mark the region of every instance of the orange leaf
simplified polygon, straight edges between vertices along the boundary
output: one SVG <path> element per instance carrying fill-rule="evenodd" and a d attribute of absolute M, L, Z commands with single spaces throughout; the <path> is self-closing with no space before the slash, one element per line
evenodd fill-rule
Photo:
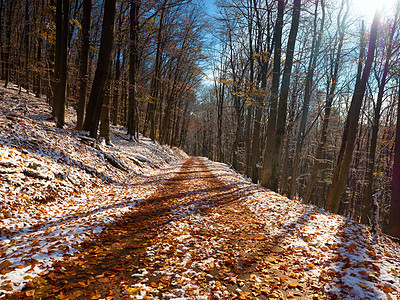
<path fill-rule="evenodd" d="M 280 277 L 279 280 L 282 282 L 284 282 L 288 279 L 284 277 Z"/>
<path fill-rule="evenodd" d="M 383 291 L 388 294 L 393 292 L 393 289 L 387 285 L 386 284 L 382 287 L 382 291 Z"/>

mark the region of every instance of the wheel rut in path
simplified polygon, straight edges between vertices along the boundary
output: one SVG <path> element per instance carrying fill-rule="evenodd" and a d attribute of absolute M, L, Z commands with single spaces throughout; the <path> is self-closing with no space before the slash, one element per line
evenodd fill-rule
<path fill-rule="evenodd" d="M 19 299 L 29 298 L 56 299 L 170 299 L 178 298 L 192 299 L 314 299 L 319 286 L 311 287 L 304 282 L 299 271 L 295 272 L 296 262 L 291 254 L 279 247 L 279 241 L 263 233 L 263 225 L 254 214 L 241 204 L 243 197 L 250 193 L 236 184 L 225 184 L 222 177 L 214 175 L 207 165 L 207 159 L 192 157 L 185 162 L 175 176 L 164 183 L 150 198 L 139 205 L 134 213 L 123 217 L 120 221 L 110 225 L 96 240 L 83 244 L 80 254 L 55 264 L 53 270 L 29 282 L 25 291 L 9 296 Z"/>

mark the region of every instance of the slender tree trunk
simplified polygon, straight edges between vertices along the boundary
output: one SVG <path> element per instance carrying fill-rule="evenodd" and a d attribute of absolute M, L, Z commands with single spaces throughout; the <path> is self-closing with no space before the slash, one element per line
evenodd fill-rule
<path fill-rule="evenodd" d="M 340 150 L 337 164 L 333 175 L 333 179 L 326 203 L 326 208 L 332 212 L 336 213 L 339 211 L 340 199 L 344 189 L 349 170 L 355 143 L 361 107 L 374 56 L 376 46 L 376 42 L 378 34 L 378 27 L 380 16 L 379 12 L 377 9 L 371 27 L 368 51 L 364 69 L 361 79 L 358 84 L 356 82 L 355 90 L 352 99 L 343 134 L 341 149 Z"/>
<path fill-rule="evenodd" d="M 30 45 L 29 41 L 30 41 L 29 37 L 30 33 L 29 18 L 29 6 L 30 2 L 29 0 L 25 0 L 25 18 L 24 31 L 25 61 L 25 85 L 26 91 L 28 94 L 30 88 L 29 81 L 30 77 L 29 76 L 30 71 L 29 66 L 29 61 Z"/>
<path fill-rule="evenodd" d="M 6 37 L 6 43 L 4 59 L 5 67 L 5 82 L 4 87 L 7 88 L 10 80 L 11 64 L 11 42 L 12 22 L 12 18 L 14 13 L 14 9 L 16 4 L 16 1 L 9 1 L 8 6 L 8 13 L 5 33 Z"/>
<path fill-rule="evenodd" d="M 88 80 L 88 64 L 90 44 L 90 28 L 91 18 L 92 0 L 83 0 L 83 13 L 82 26 L 81 49 L 80 65 L 79 74 L 79 79 L 80 83 L 79 88 L 79 99 L 77 111 L 77 124 L 76 128 L 79 130 L 82 129 L 85 112 Z"/>
<path fill-rule="evenodd" d="M 156 58 L 154 66 L 154 70 L 153 75 L 151 82 L 151 90 L 150 101 L 147 110 L 146 125 L 149 121 L 150 125 L 150 138 L 155 141 L 156 135 L 156 121 L 155 117 L 156 113 L 156 109 L 158 102 L 159 95 L 160 75 L 162 63 L 161 61 L 162 51 L 163 30 L 164 22 L 164 17 L 166 6 L 168 0 L 164 0 L 161 11 L 158 31 L 157 35 Z"/>
<path fill-rule="evenodd" d="M 0 73 L 0 77 L 3 81 L 5 79 L 5 75 L 4 74 L 5 70 L 4 63 L 4 50 L 3 31 L 3 20 L 5 7 L 4 6 L 4 0 L 0 0 L 0 66 L 1 68 Z"/>
<path fill-rule="evenodd" d="M 97 134 L 100 116 L 106 86 L 106 81 L 108 74 L 112 56 L 114 29 L 114 23 L 116 7 L 116 0 L 105 0 L 104 9 L 103 25 L 102 28 L 100 45 L 99 56 L 92 87 L 87 108 L 86 116 L 83 129 L 90 131 L 90 136 L 97 139 Z"/>
<path fill-rule="evenodd" d="M 396 134 L 394 159 L 392 181 L 392 192 L 390 205 L 389 218 L 389 223 L 388 234 L 392 236 L 400 239 L 400 177 L 400 101 L 398 101 L 397 116 Z M 399 90 L 398 95 L 399 100 L 400 98 L 400 76 L 398 79 L 398 88 Z"/>
<path fill-rule="evenodd" d="M 310 103 L 313 85 L 314 73 L 316 66 L 320 48 L 322 40 L 322 36 L 324 28 L 325 22 L 325 4 L 324 0 L 316 1 L 315 7 L 314 28 L 314 34 L 308 69 L 306 77 L 305 87 L 304 94 L 304 99 L 302 111 L 302 115 L 299 129 L 298 134 L 296 138 L 296 147 L 291 177 L 291 181 L 289 194 L 289 198 L 293 198 L 296 192 L 297 181 L 300 158 L 304 141 Z M 318 3 L 320 2 L 321 6 L 322 14 L 319 31 L 317 30 L 318 10 Z"/>
<path fill-rule="evenodd" d="M 217 95 L 217 149 L 217 160 L 221 162 L 223 161 L 222 139 L 222 133 L 223 115 L 223 111 L 225 95 L 225 69 L 222 65 L 221 67 L 222 82 L 220 82 L 218 87 L 217 88 L 217 83 L 215 80 L 215 88 Z"/>
<path fill-rule="evenodd" d="M 133 140 L 137 140 L 138 136 L 136 131 L 138 119 L 137 110 L 137 102 L 136 98 L 137 88 L 137 71 L 139 64 L 139 50 L 138 46 L 139 24 L 139 9 L 141 4 L 141 0 L 131 0 L 130 5 L 130 38 L 129 67 L 129 94 L 128 117 L 128 133 Z"/>
<path fill-rule="evenodd" d="M 245 138 L 246 136 L 245 145 L 245 174 L 250 177 L 251 167 L 251 131 L 252 133 L 251 125 L 251 121 L 253 114 L 253 106 L 249 105 L 247 109 L 246 121 L 245 126 Z"/>
<path fill-rule="evenodd" d="M 388 41 L 387 46 L 386 59 L 384 64 L 382 76 L 381 80 L 379 84 L 379 89 L 376 104 L 374 108 L 374 115 L 373 122 L 371 130 L 371 139 L 369 152 L 367 164 L 367 168 L 364 181 L 367 183 L 366 189 L 364 193 L 363 202 L 362 223 L 367 224 L 372 220 L 372 205 L 373 187 L 374 177 L 373 175 L 375 167 L 375 159 L 378 135 L 381 111 L 385 87 L 386 86 L 390 60 L 392 55 L 392 47 L 393 39 L 397 22 L 397 14 L 394 23 L 395 25 L 391 27 L 390 39 Z M 373 221 L 372 226 L 376 225 Z M 375 232 L 377 228 L 373 228 Z"/>
<path fill-rule="evenodd" d="M 108 75 L 108 79 L 106 82 L 105 90 L 103 98 L 104 98 L 103 101 L 101 113 L 100 134 L 100 136 L 104 138 L 107 145 L 111 145 L 110 128 L 110 109 L 111 87 L 110 81 L 111 73 L 111 61 L 110 64 Z"/>
<path fill-rule="evenodd" d="M 37 97 L 41 97 L 41 90 L 42 88 L 41 77 L 42 61 L 41 63 L 42 57 L 42 44 L 43 42 L 41 38 L 37 38 L 37 44 L 38 44 L 36 60 L 36 66 L 37 70 L 35 76 L 36 77 L 35 84 L 35 96 Z"/>
<path fill-rule="evenodd" d="M 264 101 L 265 101 L 267 81 L 267 75 L 269 64 L 269 54 L 267 57 L 259 60 L 261 76 L 261 84 L 260 89 L 257 93 L 256 98 L 255 114 L 251 148 L 251 177 L 253 182 L 257 183 L 259 178 L 258 164 L 260 157 L 260 140 L 261 122 L 265 105 Z M 272 41 L 274 50 L 274 54 L 280 57 L 283 20 L 284 0 L 278 0 L 278 13 L 274 28 L 274 35 Z M 262 34 L 261 22 L 255 0 L 254 4 L 255 12 L 257 17 L 258 33 L 258 42 L 256 46 L 259 54 L 261 47 L 261 41 L 260 41 Z M 276 98 L 275 103 L 271 103 L 270 113 L 276 113 Z M 278 63 L 274 61 L 274 67 Z M 269 41 L 267 38 L 267 43 L 269 46 Z M 279 84 L 279 76 L 278 78 L 278 86 Z M 266 51 L 269 53 L 272 51 Z"/>
<path fill-rule="evenodd" d="M 242 115 L 241 110 L 237 111 L 236 112 L 236 124 L 235 137 L 234 141 L 232 145 L 232 166 L 235 170 L 239 171 L 242 169 L 239 165 L 237 152 L 242 135 Z"/>
<path fill-rule="evenodd" d="M 323 159 L 325 158 L 325 150 L 327 139 L 327 135 L 333 99 L 334 99 L 339 75 L 339 68 L 342 56 L 342 48 L 344 40 L 346 25 L 346 21 L 348 16 L 349 8 L 347 0 L 343 0 L 342 3 L 339 14 L 337 23 L 338 31 L 338 43 L 336 54 L 332 62 L 333 66 L 333 70 L 329 79 L 328 90 L 326 98 L 324 115 L 322 127 L 321 132 L 321 138 L 316 151 L 316 155 L 315 160 L 306 189 L 305 195 L 304 199 L 306 203 L 309 203 L 317 180 L 318 174 L 320 167 L 323 163 Z M 344 13 L 343 18 L 340 18 L 342 12 L 344 8 L 344 5 L 347 5 Z M 362 29 L 362 37 L 364 34 L 364 29 Z"/>
<path fill-rule="evenodd" d="M 120 61 L 121 51 L 121 42 L 119 42 L 117 47 L 117 51 L 115 59 L 115 71 L 114 84 L 114 88 L 112 100 L 112 110 L 111 121 L 113 125 L 118 125 L 118 119 L 120 107 L 119 98 L 120 83 L 121 71 L 121 65 Z"/>
<path fill-rule="evenodd" d="M 293 64 L 294 51 L 298 29 L 300 16 L 301 0 L 294 0 L 293 8 L 292 23 L 289 35 L 286 53 L 286 57 L 284 71 L 282 81 L 281 90 L 279 98 L 279 104 L 276 119 L 277 117 L 276 126 L 272 124 L 269 132 L 267 127 L 267 142 L 266 151 L 264 157 L 264 161 L 263 174 L 261 183 L 268 188 L 277 192 L 278 190 L 278 185 L 281 159 L 285 132 L 287 109 L 287 101 L 289 92 L 291 72 Z M 279 72 L 276 76 L 279 78 L 280 68 L 276 71 Z M 274 93 L 274 78 L 273 83 L 272 93 Z M 270 125 L 270 119 L 267 124 Z M 275 133 L 271 131 L 275 129 Z M 274 72 L 274 77 L 275 79 L 275 70 Z"/>

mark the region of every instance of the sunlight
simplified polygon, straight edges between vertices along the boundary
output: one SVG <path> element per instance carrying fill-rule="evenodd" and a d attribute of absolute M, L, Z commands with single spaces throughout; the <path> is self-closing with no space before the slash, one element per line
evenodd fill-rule
<path fill-rule="evenodd" d="M 368 20 L 372 20 L 373 17 L 376 9 L 382 9 L 384 14 L 391 11 L 398 1 L 399 0 L 353 0 L 352 2 L 354 9 L 359 15 L 364 17 Z"/>

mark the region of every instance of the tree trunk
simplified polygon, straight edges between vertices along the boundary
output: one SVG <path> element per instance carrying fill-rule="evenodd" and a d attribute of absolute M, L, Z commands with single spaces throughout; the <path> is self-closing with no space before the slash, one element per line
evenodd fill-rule
<path fill-rule="evenodd" d="M 121 42 L 119 42 L 117 47 L 117 51 L 115 59 L 115 68 L 114 87 L 112 101 L 112 106 L 111 121 L 113 125 L 118 125 L 118 119 L 120 107 L 119 98 L 120 83 L 121 69 L 121 64 L 120 60 L 121 52 Z"/>
<path fill-rule="evenodd" d="M 383 69 L 382 77 L 379 85 L 379 89 L 377 97 L 376 105 L 374 107 L 374 117 L 372 126 L 371 131 L 371 137 L 369 153 L 367 163 L 367 168 L 364 180 L 367 184 L 364 194 L 363 200 L 362 223 L 367 224 L 373 219 L 372 213 L 371 215 L 372 205 L 373 187 L 374 177 L 373 175 L 375 167 L 375 160 L 376 150 L 378 135 L 381 110 L 385 88 L 387 82 L 387 78 L 389 66 L 392 54 L 392 47 L 393 39 L 397 22 L 397 14 L 394 23 L 395 25 L 390 28 L 391 32 L 390 37 L 387 43 L 387 48 L 386 57 Z M 376 224 L 372 222 L 372 225 L 375 226 Z M 374 228 L 374 230 L 378 228 Z"/>
<path fill-rule="evenodd" d="M 114 23 L 116 7 L 116 0 L 105 0 L 104 9 L 103 24 L 101 36 L 99 55 L 97 66 L 94 77 L 93 84 L 88 103 L 85 121 L 83 127 L 83 129 L 90 131 L 90 136 L 97 139 L 97 134 L 101 110 L 102 109 L 103 99 L 105 91 L 105 86 L 109 70 L 109 66 L 111 62 L 113 44 L 114 28 Z"/>
<path fill-rule="evenodd" d="M 63 128 L 65 121 L 65 98 L 67 75 L 68 38 L 69 24 L 69 7 L 70 3 L 69 0 L 57 0 L 56 15 L 56 44 L 55 67 L 54 99 L 53 100 L 53 115 L 56 119 L 56 124 L 58 128 Z"/>
<path fill-rule="evenodd" d="M 395 148 L 393 169 L 392 182 L 392 192 L 390 205 L 389 218 L 389 223 L 388 234 L 397 238 L 400 238 L 400 176 L 400 101 L 398 101 L 397 121 L 396 130 Z M 399 90 L 398 95 L 400 100 L 400 77 L 398 80 L 398 86 Z"/>
<path fill-rule="evenodd" d="M 100 134 L 100 136 L 104 138 L 107 145 L 111 145 L 110 128 L 110 105 L 111 91 L 111 87 L 109 78 L 111 77 L 111 61 L 108 76 L 109 77 L 106 83 L 105 90 L 101 113 Z"/>
<path fill-rule="evenodd" d="M 138 119 L 136 112 L 137 108 L 136 92 L 137 94 L 137 71 L 139 63 L 139 50 L 138 46 L 139 22 L 139 9 L 141 4 L 141 0 L 131 0 L 130 5 L 130 38 L 129 67 L 129 94 L 128 117 L 128 125 L 127 132 L 131 139 L 137 140 L 138 136 L 136 131 Z"/>
<path fill-rule="evenodd" d="M 342 56 L 342 48 L 344 40 L 346 25 L 346 21 L 348 16 L 349 8 L 347 0 L 341 2 L 342 3 L 337 22 L 338 32 L 337 51 L 332 63 L 333 65 L 333 72 L 331 72 L 329 79 L 328 89 L 328 93 L 326 97 L 325 108 L 323 122 L 321 132 L 321 138 L 316 151 L 315 160 L 306 189 L 305 195 L 304 199 L 306 203 L 309 203 L 316 183 L 320 167 L 323 163 L 323 159 L 325 158 L 325 150 L 327 139 L 327 133 L 329 124 L 332 105 L 333 100 L 335 96 L 336 90 L 339 74 L 339 69 L 340 63 Z M 344 5 L 347 5 L 346 9 L 342 18 L 340 20 L 341 13 L 344 9 Z M 362 37 L 364 34 L 364 29 L 362 29 Z"/>
<path fill-rule="evenodd" d="M 156 57 L 154 67 L 153 76 L 151 82 L 151 93 L 147 109 L 146 124 L 150 123 L 150 138 L 155 141 L 156 135 L 156 121 L 155 119 L 156 109 L 158 102 L 159 93 L 160 77 L 161 68 L 162 64 L 161 60 L 162 52 L 163 28 L 164 22 L 164 17 L 166 6 L 168 0 L 164 0 L 161 10 L 159 25 L 157 36 Z"/>
<path fill-rule="evenodd" d="M 29 40 L 30 41 L 29 37 L 30 33 L 29 18 L 29 6 L 30 2 L 29 0 L 25 0 L 25 14 L 24 35 L 25 59 L 25 81 L 24 86 L 25 84 L 26 91 L 28 94 L 30 88 L 29 81 L 30 77 L 29 76 L 30 71 L 29 66 L 30 42 L 29 44 Z"/>
<path fill-rule="evenodd" d="M 314 33 L 308 69 L 306 77 L 304 95 L 304 100 L 302 110 L 301 120 L 299 130 L 296 139 L 296 147 L 291 178 L 290 189 L 289 194 L 289 198 L 293 198 L 296 192 L 297 181 L 299 165 L 300 161 L 300 156 L 304 142 L 309 109 L 313 85 L 314 73 L 316 66 L 323 35 L 325 19 L 325 4 L 324 0 L 320 1 L 322 13 L 320 27 L 317 32 L 318 9 L 318 5 L 319 1 L 317 1 L 315 5 L 314 28 Z"/>
<path fill-rule="evenodd" d="M 79 99 L 77 111 L 77 124 L 76 129 L 78 130 L 82 129 L 85 112 L 88 80 L 88 63 L 90 44 L 90 28 L 91 18 L 92 0 L 83 0 L 83 13 L 82 26 L 81 49 L 80 65 L 79 74 L 79 79 L 80 83 L 79 92 Z"/>
<path fill-rule="evenodd" d="M 294 51 L 298 29 L 300 16 L 301 0 L 294 0 L 293 9 L 292 22 L 287 45 L 285 65 L 282 81 L 281 90 L 279 98 L 279 106 L 278 106 L 276 126 L 272 124 L 269 132 L 267 127 L 267 145 L 264 160 L 263 174 L 261 182 L 263 185 L 274 191 L 278 192 L 278 186 L 280 166 L 281 161 L 286 122 L 287 108 L 287 102 L 290 84 L 290 80 L 293 63 Z M 273 84 L 272 93 L 274 93 L 274 79 L 273 80 Z M 277 76 L 279 81 L 280 67 Z M 270 123 L 269 119 L 268 123 L 268 127 Z M 275 70 L 274 72 L 274 77 L 275 79 Z M 272 132 L 273 129 L 276 132 Z"/>
<path fill-rule="evenodd" d="M 344 130 L 343 135 L 341 148 L 339 154 L 338 161 L 333 175 L 333 179 L 326 203 L 326 208 L 332 212 L 336 213 L 339 211 L 340 199 L 344 189 L 350 166 L 355 143 L 361 107 L 374 56 L 376 44 L 380 14 L 377 9 L 371 27 L 368 51 L 364 69 L 360 81 L 356 84 Z"/>
<path fill-rule="evenodd" d="M 260 68 L 261 84 L 260 88 L 257 92 L 256 97 L 255 116 L 253 124 L 253 131 L 251 149 L 251 178 L 254 183 L 258 183 L 259 175 L 258 164 L 260 157 L 260 138 L 261 122 L 265 106 L 265 102 L 267 82 L 267 74 L 269 67 L 269 60 L 272 49 L 268 49 L 267 53 L 267 57 L 263 57 L 259 59 Z M 283 23 L 284 1 L 282 0 L 278 0 L 278 12 L 274 28 L 274 35 L 272 39 L 272 43 L 275 57 L 274 62 L 274 72 L 278 63 L 280 64 L 281 43 Z M 258 54 L 260 54 L 261 48 L 261 38 L 263 29 L 261 23 L 261 21 L 256 4 L 254 0 L 254 7 L 257 18 L 258 36 L 258 42 L 256 46 Z M 276 98 L 275 103 L 271 103 L 270 113 L 276 114 Z M 270 44 L 269 35 L 266 42 L 269 47 Z M 279 75 L 277 83 L 279 86 Z"/>
<path fill-rule="evenodd" d="M 4 0 L 0 0 L 0 65 L 1 69 L 0 72 L 0 77 L 3 81 L 5 79 L 4 72 L 5 71 L 4 64 L 4 53 L 3 49 L 4 45 L 3 40 L 3 26 L 4 8 Z"/>
<path fill-rule="evenodd" d="M 250 177 L 251 167 L 251 131 L 252 133 L 251 126 L 251 121 L 253 113 L 253 106 L 249 105 L 247 109 L 246 121 L 245 126 L 245 138 L 246 136 L 245 145 L 245 174 L 249 177 Z"/>
<path fill-rule="evenodd" d="M 11 64 L 11 44 L 12 18 L 14 13 L 14 9 L 16 4 L 16 1 L 9 1 L 8 6 L 8 16 L 7 16 L 5 32 L 6 38 L 6 43 L 4 59 L 5 75 L 5 82 L 4 87 L 7 88 L 10 80 Z"/>

